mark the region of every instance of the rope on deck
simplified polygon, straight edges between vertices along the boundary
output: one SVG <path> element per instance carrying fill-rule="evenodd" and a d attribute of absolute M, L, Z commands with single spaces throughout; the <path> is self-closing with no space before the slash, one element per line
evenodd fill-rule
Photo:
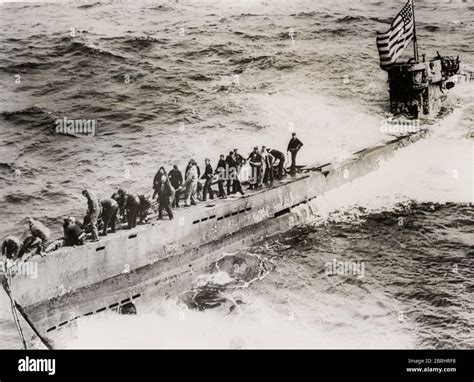
<path fill-rule="evenodd" d="M 16 304 L 11 291 L 11 286 L 10 288 L 11 283 L 10 281 L 12 276 L 11 273 L 11 269 L 8 269 L 7 274 L 5 278 L 6 286 L 5 290 L 10 300 L 12 313 L 13 318 L 18 332 L 23 345 L 24 349 L 28 349 L 24 334 L 18 317 L 18 313 L 16 308 Z"/>
<path fill-rule="evenodd" d="M 17 312 L 19 312 L 30 327 L 36 335 L 41 341 L 47 349 L 53 349 L 53 347 L 49 341 L 44 337 L 42 336 L 21 306 L 17 303 L 12 293 L 11 282 L 12 277 L 11 270 L 9 268 L 7 274 L 3 277 L 2 281 L 4 289 L 8 296 L 11 302 L 12 314 L 14 318 L 16 326 L 23 344 L 24 348 L 27 349 L 27 345 L 23 331 L 21 327 Z"/>

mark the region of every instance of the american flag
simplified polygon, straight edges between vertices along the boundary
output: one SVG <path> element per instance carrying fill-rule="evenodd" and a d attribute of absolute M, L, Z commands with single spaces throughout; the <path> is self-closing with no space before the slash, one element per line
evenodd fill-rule
<path fill-rule="evenodd" d="M 387 70 L 393 65 L 413 38 L 414 30 L 414 25 L 413 8 L 410 0 L 409 0 L 392 22 L 390 29 L 384 33 L 377 32 L 376 42 L 380 58 L 380 65 L 382 69 Z"/>

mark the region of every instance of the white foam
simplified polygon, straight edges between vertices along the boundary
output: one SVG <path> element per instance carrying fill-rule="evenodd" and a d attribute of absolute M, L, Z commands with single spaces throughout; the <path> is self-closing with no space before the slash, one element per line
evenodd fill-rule
<path fill-rule="evenodd" d="M 401 332 L 396 337 L 372 328 L 364 333 L 347 326 L 336 336 L 329 335 L 328 330 L 337 326 L 340 322 L 350 318 L 341 316 L 343 305 L 338 308 L 338 317 L 320 313 L 329 311 L 327 306 L 321 306 L 319 312 L 314 310 L 310 313 L 303 311 L 278 311 L 267 301 L 262 298 L 255 297 L 236 313 L 227 316 L 218 310 L 209 310 L 204 312 L 192 311 L 170 300 L 161 302 L 158 312 L 139 316 L 128 316 L 106 315 L 88 319 L 79 323 L 77 339 L 68 344 L 68 348 L 139 348 L 143 349 L 162 348 L 190 348 L 194 349 L 207 348 L 332 348 L 339 348 L 345 335 L 344 347 L 353 348 L 361 347 L 372 348 L 402 348 L 409 343 L 408 336 Z M 377 344 L 372 340 L 377 336 Z"/>

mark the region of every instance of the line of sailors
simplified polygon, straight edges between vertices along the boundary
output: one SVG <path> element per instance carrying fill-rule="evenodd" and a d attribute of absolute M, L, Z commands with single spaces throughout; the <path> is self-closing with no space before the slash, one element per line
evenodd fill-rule
<path fill-rule="evenodd" d="M 7 236 L 2 244 L 2 254 L 8 259 L 15 260 L 23 257 L 25 253 L 29 256 L 40 255 L 55 250 L 63 246 L 70 246 L 83 245 L 86 240 L 86 232 L 90 232 L 92 241 L 99 241 L 99 228 L 102 224 L 102 235 L 106 237 L 109 227 L 113 234 L 116 230 L 116 223 L 119 212 L 122 220 L 126 219 L 128 229 L 135 228 L 138 219 L 144 223 L 152 205 L 150 199 L 144 195 L 137 195 L 120 189 L 109 198 L 99 198 L 93 193 L 84 189 L 81 194 L 87 199 L 87 210 L 82 224 L 73 217 L 65 218 L 63 224 L 63 238 L 56 240 L 51 240 L 51 230 L 39 221 L 32 218 L 28 219 L 29 229 L 29 234 L 22 243 L 17 236 Z"/>
<path fill-rule="evenodd" d="M 64 218 L 63 227 L 63 238 L 52 242 L 50 230 L 42 223 L 32 218 L 28 220 L 30 235 L 22 242 L 15 236 L 7 236 L 2 245 L 2 255 L 13 260 L 20 258 L 26 253 L 32 255 L 45 253 L 63 246 L 83 245 L 86 239 L 86 232 L 90 231 L 92 241 L 99 241 L 99 226 L 102 225 L 102 235 L 106 236 L 109 227 L 113 234 L 116 229 L 116 222 L 119 214 L 121 220 L 127 222 L 127 230 L 136 227 L 138 218 L 144 224 L 152 206 L 152 200 L 158 199 L 158 218 L 162 220 L 164 211 L 171 221 L 173 217 L 172 208 L 180 207 L 180 200 L 184 199 L 185 207 L 197 204 L 197 199 L 205 200 L 214 198 L 215 194 L 220 198 L 224 198 L 228 195 L 238 193 L 245 195 L 239 178 L 243 166 L 247 161 L 250 166 L 249 189 L 259 189 L 263 183 L 272 186 L 275 169 L 277 180 L 285 176 L 285 154 L 280 151 L 264 146 L 260 149 L 256 146 L 246 159 L 235 149 L 226 156 L 221 155 L 214 172 L 209 159 L 205 159 L 205 169 L 203 175 L 195 160 L 191 159 L 186 168 L 184 177 L 176 164 L 169 173 L 161 166 L 153 179 L 153 195 L 151 199 L 144 195 L 140 195 L 120 189 L 109 198 L 100 199 L 93 193 L 87 190 L 82 191 L 82 195 L 87 199 L 87 212 L 82 225 L 73 217 Z M 287 151 L 291 154 L 290 174 L 296 173 L 296 156 L 303 144 L 293 132 Z M 212 186 L 217 179 L 218 191 L 213 191 Z M 198 180 L 203 180 L 203 186 Z"/>

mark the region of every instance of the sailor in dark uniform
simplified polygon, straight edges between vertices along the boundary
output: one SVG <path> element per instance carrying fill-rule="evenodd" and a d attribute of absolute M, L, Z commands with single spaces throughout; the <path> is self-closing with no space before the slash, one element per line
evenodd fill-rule
<path fill-rule="evenodd" d="M 261 152 L 264 167 L 263 170 L 263 182 L 267 184 L 270 188 L 273 184 L 274 177 L 273 174 L 273 166 L 275 159 L 271 154 L 266 148 L 265 146 L 262 146 L 262 154 Z"/>
<path fill-rule="evenodd" d="M 139 217 L 140 223 L 145 223 L 150 210 L 152 204 L 150 200 L 150 197 L 142 194 L 139 197 L 140 203 L 138 215 Z"/>
<path fill-rule="evenodd" d="M 118 190 L 117 192 L 113 193 L 111 197 L 114 200 L 118 203 L 118 209 L 119 221 L 123 222 L 126 221 L 126 214 L 124 206 L 124 201 L 120 195 Z"/>
<path fill-rule="evenodd" d="M 294 131 L 287 147 L 287 151 L 291 153 L 291 163 L 290 172 L 291 174 L 295 174 L 296 170 L 296 157 L 298 152 L 304 144 L 296 137 L 296 133 Z"/>
<path fill-rule="evenodd" d="M 227 193 L 228 195 L 232 194 L 236 192 L 235 185 L 233 181 L 236 173 L 237 163 L 235 160 L 233 151 L 230 151 L 228 156 L 227 156 L 225 160 L 227 165 L 226 170 L 227 168 Z M 231 190 L 231 185 L 232 187 L 232 192 Z"/>
<path fill-rule="evenodd" d="M 166 174 L 164 167 L 160 167 L 156 174 L 155 175 L 153 181 L 153 186 L 154 192 L 152 197 L 153 201 L 156 197 L 158 192 L 157 189 L 160 182 L 161 176 L 164 174 Z"/>
<path fill-rule="evenodd" d="M 118 192 L 121 201 L 120 205 L 122 205 L 126 212 L 127 220 L 127 228 L 130 229 L 135 228 L 140 204 L 140 200 L 137 194 L 127 192 L 123 189 L 119 189 Z"/>
<path fill-rule="evenodd" d="M 251 169 L 251 176 L 249 189 L 261 187 L 261 175 L 262 161 L 262 157 L 258 149 L 258 146 L 255 146 L 253 151 L 252 151 L 247 159 L 249 162 Z"/>
<path fill-rule="evenodd" d="M 224 181 L 227 175 L 226 174 L 226 163 L 224 155 L 220 155 L 220 158 L 216 167 L 215 174 L 217 175 L 218 181 L 218 197 L 221 198 L 226 198 L 226 194 L 224 188 Z"/>
<path fill-rule="evenodd" d="M 279 178 L 283 177 L 285 160 L 285 154 L 282 152 L 275 149 L 268 148 L 267 150 L 275 159 L 275 161 L 278 160 L 278 166 L 277 177 Z"/>
<path fill-rule="evenodd" d="M 163 219 L 163 211 L 164 209 L 167 213 L 171 221 L 173 218 L 173 214 L 170 205 L 174 196 L 175 192 L 166 173 L 162 175 L 159 183 L 157 191 L 158 192 L 159 210 L 159 219 Z"/>
<path fill-rule="evenodd" d="M 183 183 L 183 176 L 181 172 L 179 170 L 177 165 L 174 165 L 172 170 L 168 173 L 168 177 L 171 183 L 171 184 L 175 190 L 175 196 L 172 205 L 172 207 L 179 207 L 179 200 L 182 193 Z"/>
<path fill-rule="evenodd" d="M 3 242 L 2 245 L 2 255 L 6 257 L 7 259 L 11 259 L 14 260 L 19 257 L 19 255 L 22 245 L 19 238 L 15 236 L 7 236 Z"/>
<path fill-rule="evenodd" d="M 211 186 L 212 185 L 213 175 L 213 170 L 209 159 L 205 159 L 205 170 L 203 176 L 200 178 L 206 181 L 205 182 L 203 189 L 203 194 L 202 200 L 205 201 L 208 193 L 211 200 L 214 198 L 214 193 Z"/>
<path fill-rule="evenodd" d="M 234 159 L 236 163 L 238 172 L 240 172 L 240 171 L 242 167 L 245 162 L 245 158 L 241 155 L 238 152 L 238 148 L 234 149 Z"/>
<path fill-rule="evenodd" d="M 63 228 L 64 242 L 64 246 L 70 246 L 83 245 L 85 241 L 85 233 L 73 217 L 69 217 L 64 220 Z"/>

